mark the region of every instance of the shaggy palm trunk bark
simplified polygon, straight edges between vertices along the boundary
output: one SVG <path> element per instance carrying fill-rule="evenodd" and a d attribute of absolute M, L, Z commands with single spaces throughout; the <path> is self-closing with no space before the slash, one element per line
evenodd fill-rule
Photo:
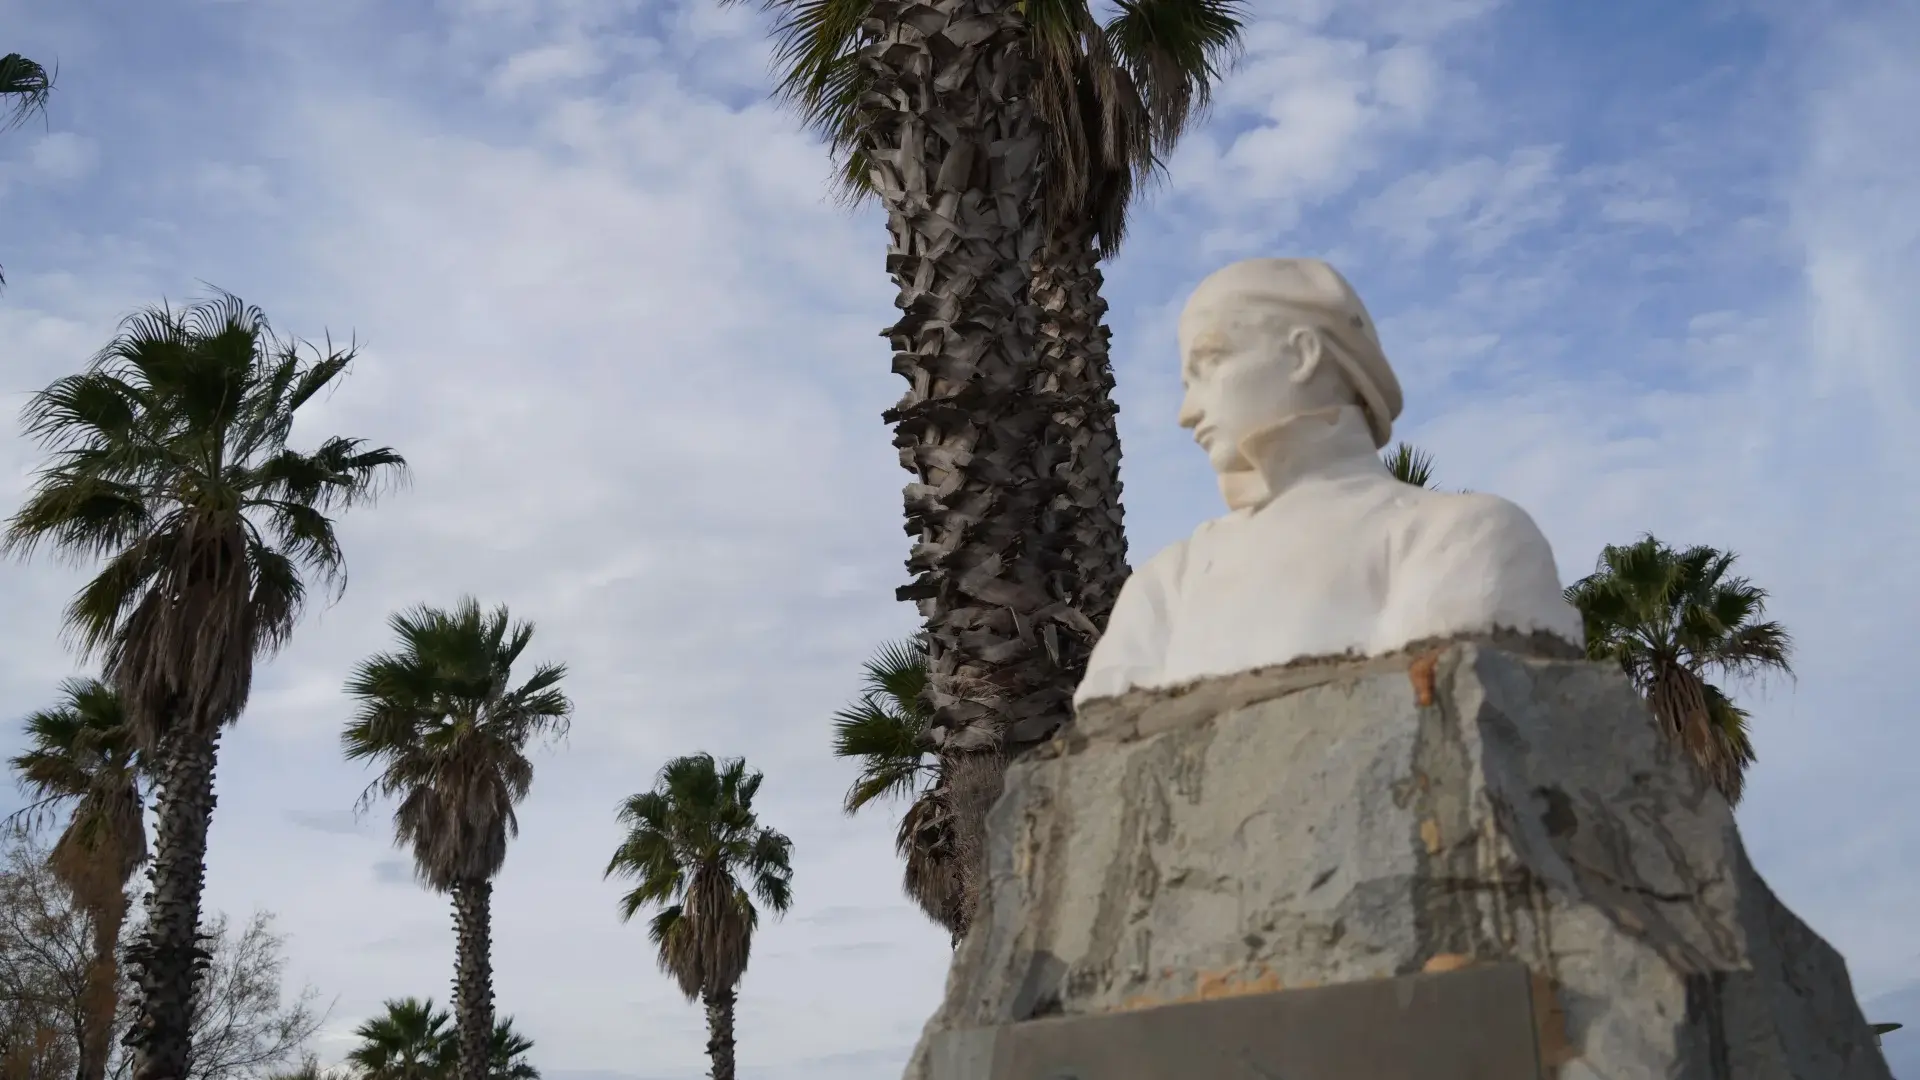
<path fill-rule="evenodd" d="M 1667 660 L 1659 663 L 1648 697 L 1651 707 L 1667 729 L 1730 804 L 1738 803 L 1743 779 L 1741 762 L 1716 723 L 1707 699 L 1705 686 L 1698 675 L 1681 663 Z"/>
<path fill-rule="evenodd" d="M 137 995 L 135 1014 L 124 1041 L 133 1051 L 133 1080 L 185 1080 L 190 1065 L 192 1008 L 196 987 L 210 954 L 199 945 L 198 925 L 204 884 L 207 835 L 215 805 L 214 778 L 220 732 L 215 728 L 212 732 L 178 731 L 162 745 L 151 889 L 147 899 L 147 928 L 140 941 L 128 949 Z"/>
<path fill-rule="evenodd" d="M 77 1080 L 104 1080 L 111 1055 L 112 1039 L 119 998 L 117 950 L 128 907 L 125 891 L 123 886 L 103 898 L 90 913 L 92 921 L 92 955 L 87 972 L 81 1011 L 84 1025 L 79 1047 Z"/>
<path fill-rule="evenodd" d="M 872 183 L 887 209 L 891 239 L 888 263 L 903 316 L 885 332 L 894 350 L 893 369 L 911 384 L 901 401 L 887 413 L 903 465 L 917 477 L 905 490 L 906 531 L 917 538 L 906 564 L 916 578 L 896 595 L 917 602 L 926 621 L 934 747 L 953 767 L 948 802 L 956 811 L 955 847 L 968 911 L 977 892 L 983 838 L 973 810 L 997 794 L 1002 734 L 1027 720 L 1048 724 L 1064 713 L 1071 689 L 1045 643 L 1057 623 L 1071 622 L 1073 599 L 1054 588 L 1047 526 L 1053 463 L 1045 443 L 1052 405 L 1034 364 L 1035 313 L 1030 292 L 1030 266 L 1043 241 L 1037 170 L 1043 140 L 1028 95 L 1030 73 L 1021 18 L 1009 0 L 876 0 L 866 29 L 874 43 L 863 54 L 873 87 L 862 103 L 865 144 L 873 160 Z"/>
<path fill-rule="evenodd" d="M 1039 635 L 1065 694 L 1070 695 L 1085 673 L 1087 660 L 1129 573 L 1119 471 L 1120 455 L 1114 387 L 1098 253 L 1090 227 L 1055 234 L 1034 264 L 1031 289 L 1039 313 L 1036 376 L 1050 408 L 1048 426 L 1034 454 L 1051 494 L 1041 514 L 1040 531 L 1048 564 L 1047 591 L 1069 604 L 1058 622 L 1043 624 Z M 1001 732 L 1001 753 L 974 751 L 943 755 L 944 797 L 950 806 L 959 848 L 971 854 L 963 869 L 954 938 L 957 948 L 976 906 L 982 881 L 986 815 L 1001 792 L 1007 758 L 1050 737 L 1069 712 L 1063 707 L 1023 719 Z"/>
<path fill-rule="evenodd" d="M 1053 401 L 1048 446 L 1056 447 L 1055 486 L 1047 523 L 1054 591 L 1071 599 L 1074 616 L 1048 644 L 1071 694 L 1083 677 L 1090 654 L 1129 575 L 1120 472 L 1121 455 L 1112 369 L 1100 259 L 1092 227 L 1080 227 L 1053 235 L 1034 267 L 1032 290 L 1040 315 L 1037 361 Z M 1051 735 L 1054 729 L 1036 724 L 1010 732 L 1010 747 L 1014 752 Z"/>
<path fill-rule="evenodd" d="M 709 1030 L 707 1049 L 711 1062 L 711 1080 L 735 1080 L 735 1055 L 734 1016 L 736 993 L 731 990 L 703 994 Z"/>
<path fill-rule="evenodd" d="M 490 954 L 490 882 L 484 880 L 457 881 L 452 889 L 456 929 L 455 1011 L 458 1049 L 457 1080 L 487 1080 L 494 1018 Z"/>

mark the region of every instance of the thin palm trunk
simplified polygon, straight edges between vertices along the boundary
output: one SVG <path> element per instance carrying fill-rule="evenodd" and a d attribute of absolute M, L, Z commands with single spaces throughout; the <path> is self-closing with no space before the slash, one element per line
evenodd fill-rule
<path fill-rule="evenodd" d="M 190 1065 L 192 1004 L 196 987 L 209 955 L 198 943 L 198 928 L 204 884 L 208 830 L 216 802 L 214 780 L 219 738 L 218 727 L 205 732 L 182 726 L 160 747 L 161 769 L 156 800 L 157 823 L 145 935 L 128 952 L 136 970 L 134 981 L 139 989 L 136 1015 L 125 1039 L 135 1052 L 133 1080 L 185 1080 Z"/>
<path fill-rule="evenodd" d="M 710 1076 L 712 1080 L 735 1080 L 735 1056 L 734 1015 L 736 994 L 732 989 L 702 994 L 709 1030 L 707 1049 L 712 1064 Z"/>
<path fill-rule="evenodd" d="M 82 1011 L 84 1028 L 80 1041 L 77 1080 L 104 1080 L 111 1055 L 113 1030 L 119 1002 L 119 974 L 117 958 L 119 939 L 129 906 L 124 888 L 118 888 L 96 900 L 89 913 L 93 926 L 92 957 L 87 971 Z"/>
<path fill-rule="evenodd" d="M 459 1050 L 457 1071 L 459 1080 L 487 1080 L 493 1021 L 493 994 L 490 952 L 490 905 L 491 883 L 485 880 L 458 881 L 452 889 L 456 929 L 455 1017 Z"/>

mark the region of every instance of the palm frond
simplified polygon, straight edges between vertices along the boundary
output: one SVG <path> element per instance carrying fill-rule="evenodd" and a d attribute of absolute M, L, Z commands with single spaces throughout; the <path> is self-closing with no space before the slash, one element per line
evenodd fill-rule
<path fill-rule="evenodd" d="M 1433 460 L 1430 455 L 1406 442 L 1396 443 L 1383 459 L 1389 471 L 1395 478 L 1414 487 L 1429 488 L 1433 486 Z"/>
<path fill-rule="evenodd" d="M 36 114 L 44 115 L 56 78 L 42 65 L 17 53 L 10 53 L 0 58 L 0 131 L 17 127 Z"/>

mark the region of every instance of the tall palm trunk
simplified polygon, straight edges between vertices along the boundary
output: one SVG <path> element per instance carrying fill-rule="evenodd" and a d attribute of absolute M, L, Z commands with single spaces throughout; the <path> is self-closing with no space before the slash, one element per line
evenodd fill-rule
<path fill-rule="evenodd" d="M 710 1076 L 712 1080 L 735 1080 L 735 1058 L 734 1013 L 737 994 L 732 989 L 702 994 L 709 1030 L 707 1049 L 712 1064 Z"/>
<path fill-rule="evenodd" d="M 1090 652 L 1128 574 L 1119 471 L 1120 455 L 1105 303 L 1093 229 L 1082 226 L 1054 235 L 1033 264 L 1031 293 L 1039 311 L 1036 384 L 1050 411 L 1046 431 L 1034 451 L 1036 482 L 1046 497 L 1037 540 L 1045 561 L 1047 595 L 1063 608 L 1038 631 L 1060 689 L 1069 697 L 1083 675 Z M 1000 732 L 999 742 L 973 749 L 976 740 L 950 739 L 946 745 L 970 747 L 942 753 L 946 790 L 941 793 L 953 815 L 956 850 L 962 852 L 957 943 L 970 922 L 984 882 L 985 817 L 999 796 L 1007 757 L 1052 735 L 1069 712 L 1062 706 L 1022 718 Z"/>
<path fill-rule="evenodd" d="M 147 899 L 147 928 L 141 940 L 127 950 L 139 992 L 136 1014 L 124 1041 L 134 1050 L 133 1080 L 185 1080 L 190 1062 L 192 1008 L 196 986 L 210 954 L 199 945 L 198 927 L 204 883 L 208 831 L 215 805 L 214 778 L 220 732 L 216 725 L 209 732 L 183 728 L 170 735 L 160 748 L 161 772 L 156 800 L 157 822 L 150 892 Z"/>
<path fill-rule="evenodd" d="M 1071 689 L 1043 641 L 1073 604 L 1057 591 L 1050 552 L 1051 458 L 1059 452 L 1046 446 L 1052 404 L 1034 365 L 1035 312 L 1030 291 L 1030 263 L 1043 244 L 1037 168 L 1043 142 L 1028 92 L 1031 76 L 1020 17 L 1010 0 L 909 0 L 875 4 L 867 30 L 874 42 L 862 55 L 874 83 L 863 103 L 863 135 L 873 163 L 872 181 L 888 212 L 891 243 L 888 260 L 903 317 L 885 332 L 895 352 L 893 369 L 911 383 L 901 402 L 887 412 L 903 466 L 917 475 L 905 490 L 906 531 L 917 538 L 906 564 L 916 578 L 896 595 L 917 602 L 926 621 L 933 742 L 949 758 L 983 757 L 986 767 L 957 770 L 953 806 L 989 805 L 997 787 L 1000 735 L 1021 721 L 1064 714 Z M 983 852 L 977 825 L 959 824 L 955 851 L 968 878 Z"/>
<path fill-rule="evenodd" d="M 493 1020 L 493 995 L 490 954 L 490 905 L 491 883 L 484 880 L 457 881 L 452 889 L 456 929 L 455 1013 L 459 1051 L 457 1072 L 458 1080 L 487 1080 Z"/>
<path fill-rule="evenodd" d="M 1074 689 L 1084 675 L 1088 658 L 1130 572 L 1124 527 L 1115 383 L 1109 347 L 1111 332 L 1103 321 L 1109 307 L 1102 294 L 1104 281 L 1093 227 L 1082 224 L 1054 234 L 1034 265 L 1032 289 L 1040 314 L 1037 360 L 1055 400 L 1051 444 L 1064 446 L 1068 453 L 1055 467 L 1057 488 L 1053 502 L 1057 590 L 1073 600 L 1072 634 L 1061 634 L 1057 647 L 1061 671 Z M 1009 734 L 1016 749 L 1052 733 L 1035 725 Z"/>
<path fill-rule="evenodd" d="M 83 1029 L 79 1049 L 77 1080 L 104 1080 L 111 1055 L 112 1038 L 119 1001 L 117 950 L 128 907 L 126 894 L 123 886 L 96 898 L 89 911 L 92 924 L 92 955 L 86 975 L 82 1009 Z"/>

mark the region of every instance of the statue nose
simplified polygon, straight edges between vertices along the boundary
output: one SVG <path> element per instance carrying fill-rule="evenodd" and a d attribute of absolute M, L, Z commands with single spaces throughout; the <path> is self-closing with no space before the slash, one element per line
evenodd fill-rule
<path fill-rule="evenodd" d="M 1179 409 L 1177 418 L 1179 426 L 1190 429 L 1196 427 L 1204 413 L 1194 401 L 1190 388 L 1183 396 Z"/>

